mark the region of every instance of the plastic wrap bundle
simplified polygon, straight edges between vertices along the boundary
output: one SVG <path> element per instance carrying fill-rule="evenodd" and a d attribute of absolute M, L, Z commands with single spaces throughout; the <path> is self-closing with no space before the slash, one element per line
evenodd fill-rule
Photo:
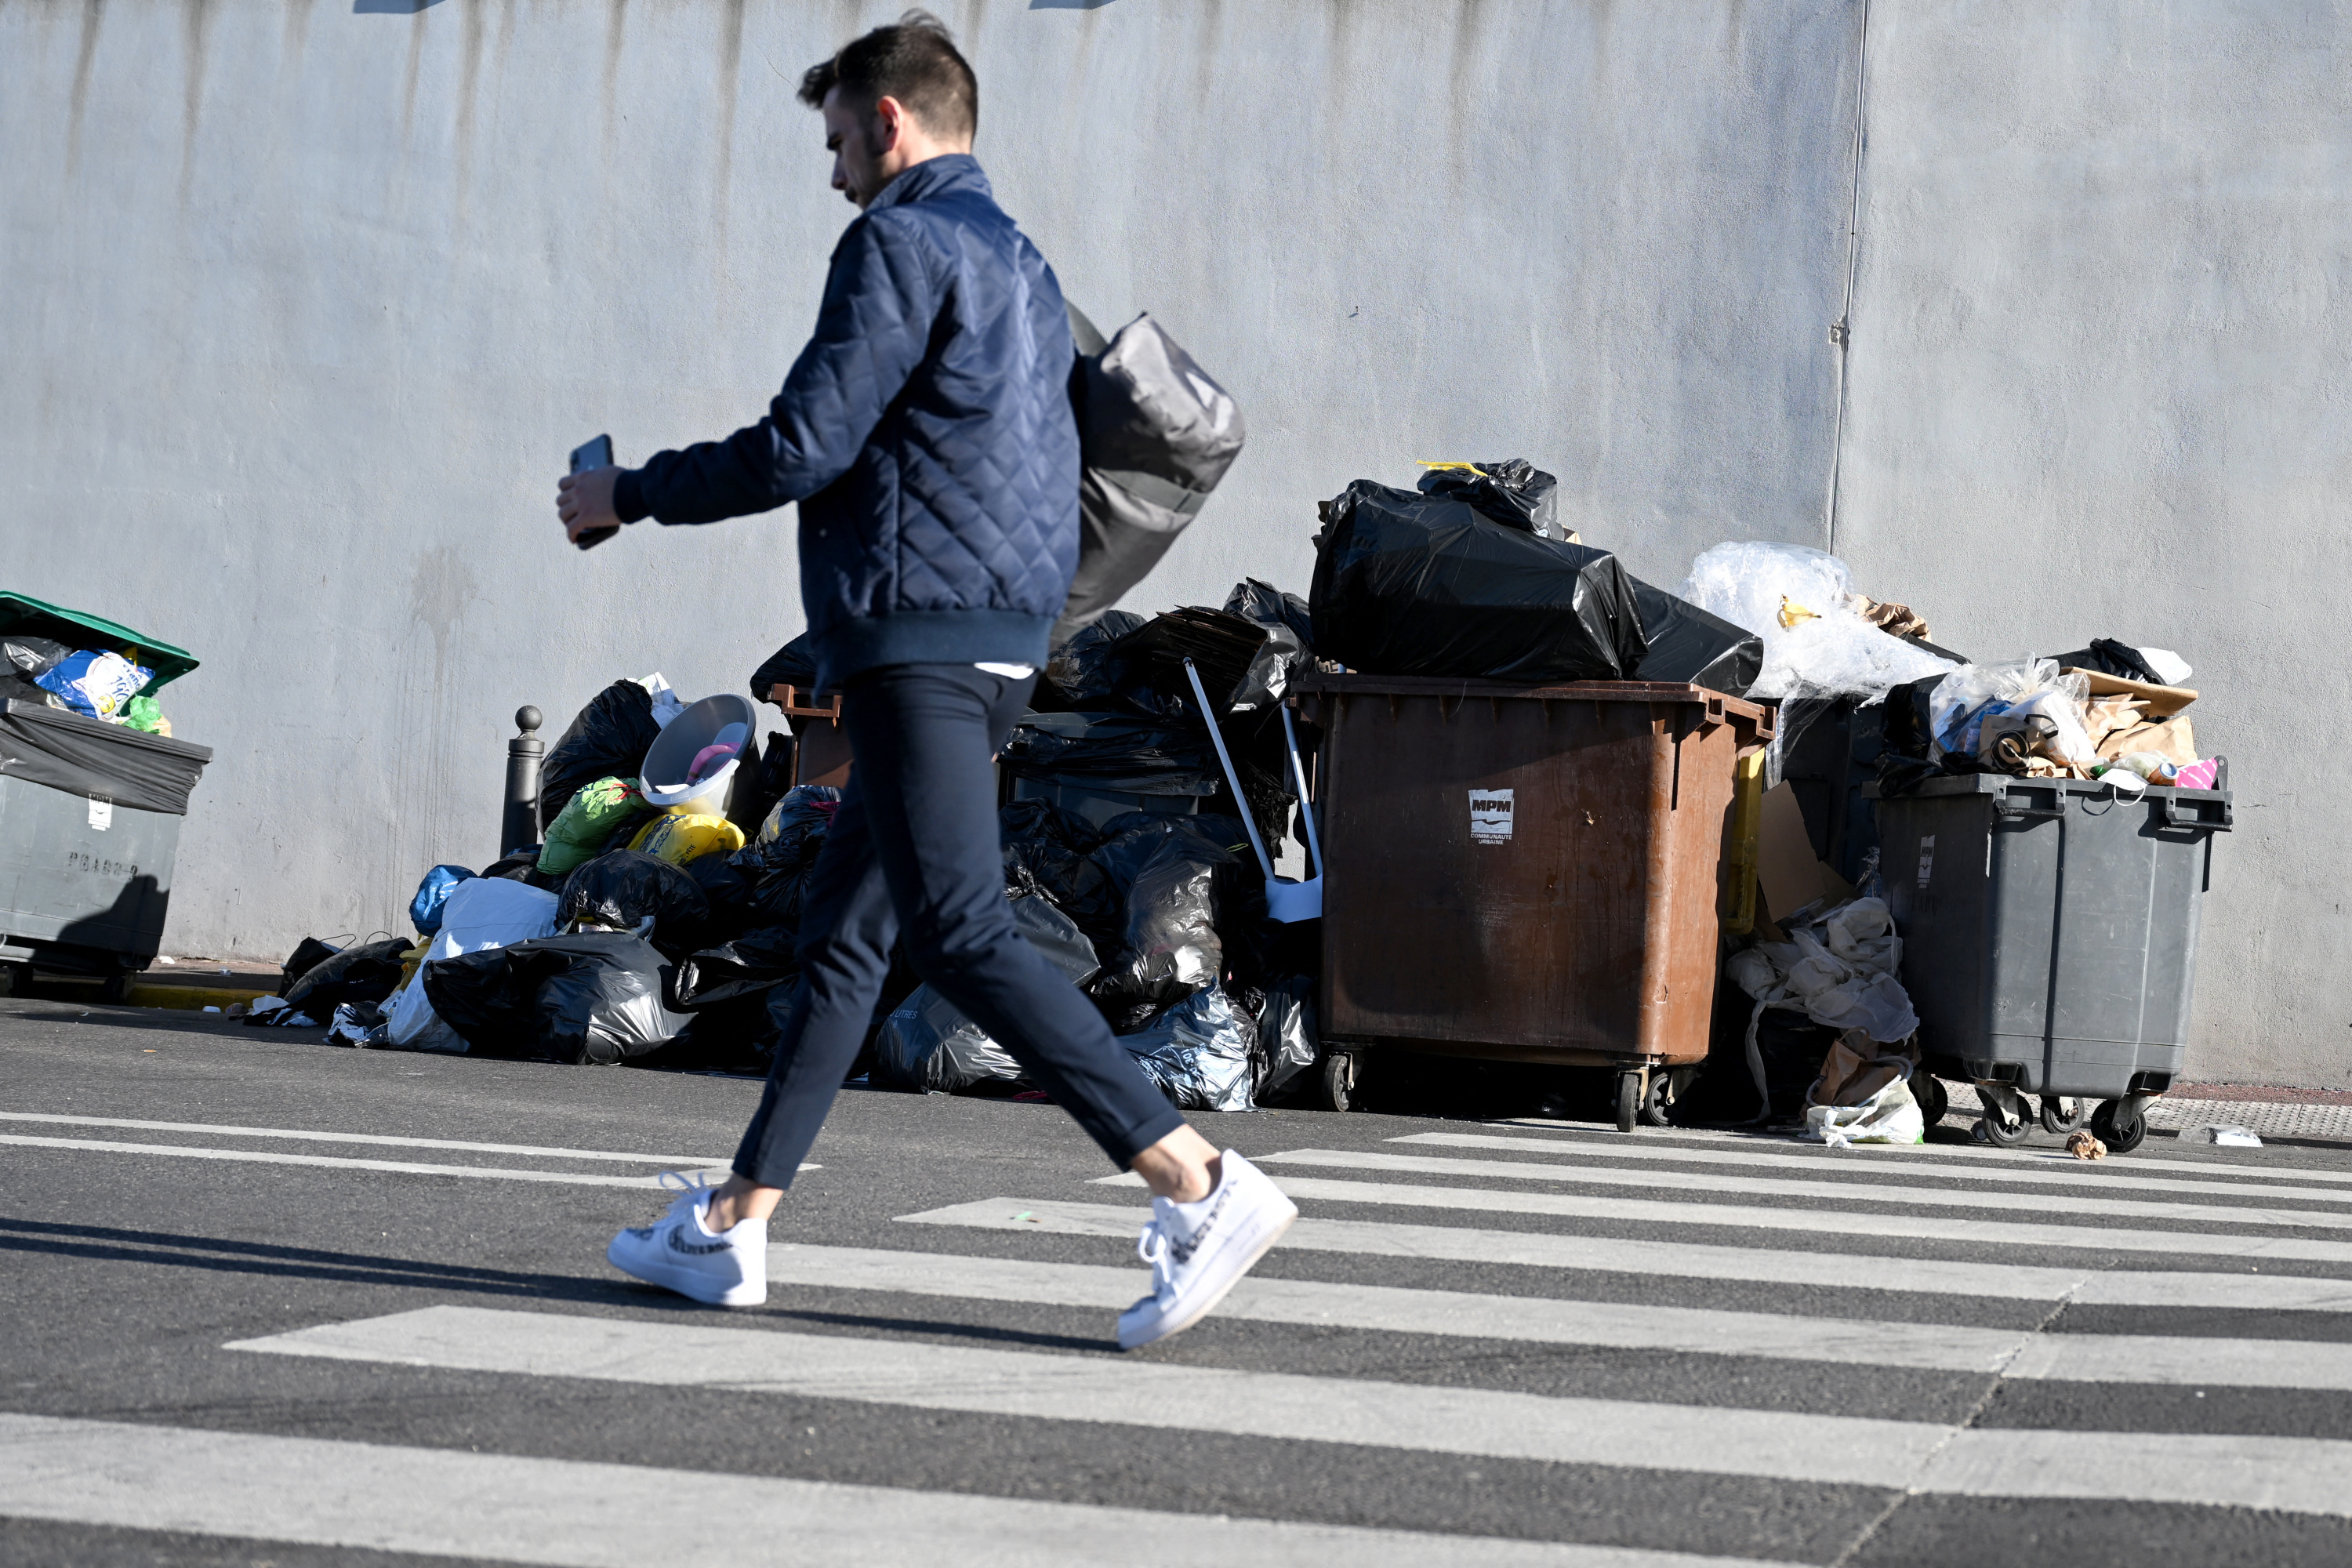
<path fill-rule="evenodd" d="M 1066 604 L 1049 640 L 1057 646 L 1111 606 L 1147 574 L 1199 510 L 1240 453 L 1246 426 L 1235 402 L 1148 315 L 1139 316 L 1108 340 L 1073 306 L 1070 315 L 1077 355 L 1069 384 L 1080 437 L 1079 556 Z"/>
<path fill-rule="evenodd" d="M 1311 595 L 1316 653 L 1370 673 L 1535 682 L 1630 679 L 1648 651 L 1631 580 L 1615 556 L 1606 552 L 1548 539 L 1491 519 L 1467 501 L 1357 480 L 1326 506 Z"/>
<path fill-rule="evenodd" d="M 1862 616 L 1845 563 L 1817 549 L 1772 542 L 1749 542 L 1721 544 L 1697 556 L 1679 595 L 1689 604 L 1757 635 L 1762 640 L 1762 667 L 1746 695 L 1765 700 L 1851 697 L 1875 703 L 1893 687 L 1954 668 L 1955 662 L 1879 629 Z"/>
<path fill-rule="evenodd" d="M 1144 1029 L 1118 1038 L 1145 1073 L 1180 1110 L 1244 1111 L 1255 1109 L 1252 1092 L 1252 1049 L 1255 1031 L 1221 988 L 1211 986 L 1166 1009 Z"/>
<path fill-rule="evenodd" d="M 1023 1071 L 1008 1052 L 982 1027 L 928 984 L 920 986 L 887 1017 L 877 1039 L 873 1078 L 877 1083 L 916 1092 L 959 1092 L 988 1081 L 1022 1082 Z M 1084 985 L 1099 968 L 1093 947 L 1075 923 L 1043 897 L 1034 894 L 1012 900 L 1014 920 L 1024 937 L 1075 984 Z"/>

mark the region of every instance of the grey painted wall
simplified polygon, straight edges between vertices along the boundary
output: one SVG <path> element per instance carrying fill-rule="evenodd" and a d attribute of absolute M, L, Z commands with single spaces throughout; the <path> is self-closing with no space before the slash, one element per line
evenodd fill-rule
<path fill-rule="evenodd" d="M 11 289 L 0 363 L 0 458 L 17 482 L 7 585 L 106 613 L 194 648 L 207 666 L 165 695 L 181 734 L 218 747 L 184 839 L 170 947 L 275 954 L 301 934 L 390 929 L 423 867 L 491 851 L 507 716 L 530 700 L 556 725 L 607 679 L 661 668 L 687 697 L 730 688 L 800 625 L 788 512 L 704 530 L 639 530 L 585 557 L 561 543 L 549 500 L 565 450 L 608 428 L 624 458 L 730 429 L 760 413 L 804 333 L 845 207 L 828 189 L 815 117 L 790 99 L 799 70 L 898 5 L 448 0 L 410 16 L 330 0 L 0 0 L 0 247 Z M 1855 0 L 1655 6 L 1297 0 L 1254 7 L 1134 0 L 1079 7 L 943 4 L 982 78 L 982 161 L 1078 300 L 1106 322 L 1150 308 L 1243 400 L 1252 447 L 1138 603 L 1214 602 L 1244 572 L 1305 588 L 1315 502 L 1359 475 L 1409 481 L 1413 459 L 1526 454 L 1559 474 L 1576 525 L 1664 583 L 1724 538 L 1822 541 L 1832 449 L 1862 12 Z M 2268 672 L 2315 664 L 2328 631 L 2296 592 L 2342 557 L 2326 529 L 2341 413 L 2339 289 L 2347 148 L 2333 12 L 2230 34 L 2233 8 L 1877 5 L 1871 18 L 1862 238 L 1838 531 L 1866 589 L 1921 605 L 1945 637 L 1990 658 L 2109 632 L 2177 645 L 2196 660 L 2251 808 L 2209 926 L 2200 1072 L 2337 1084 L 2343 986 L 2324 972 L 2347 855 L 2318 840 L 2321 773 Z"/>
<path fill-rule="evenodd" d="M 2351 566 L 2352 318 L 2352 16 L 2344 5 L 2199 4 L 1882 4 L 1872 7 L 1862 213 L 1837 543 L 1864 582 L 1895 584 L 1952 645 L 1982 658 L 2076 647 L 2095 635 L 2178 648 L 2195 664 L 2200 742 L 2231 758 L 2240 827 L 2222 842 L 2204 921 L 2192 1070 L 2202 1076 L 2341 1087 L 2352 1082 L 2352 990 L 2343 974 L 2346 889 L 2352 869 L 2336 797 L 2345 793 L 2336 733 L 2347 692 L 2341 607 Z"/>

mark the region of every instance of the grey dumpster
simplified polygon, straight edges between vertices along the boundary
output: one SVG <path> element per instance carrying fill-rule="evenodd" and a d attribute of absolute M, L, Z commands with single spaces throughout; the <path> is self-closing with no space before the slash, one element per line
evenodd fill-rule
<path fill-rule="evenodd" d="M 147 966 L 160 950 L 178 839 L 191 789 L 212 753 L 204 746 L 143 733 L 67 711 L 11 700 L 0 712 L 0 960 L 118 981 Z"/>
<path fill-rule="evenodd" d="M 2010 1113 L 1986 1117 L 1994 1142 L 2012 1142 L 2021 1131 L 2023 1092 L 2044 1097 L 2043 1125 L 2056 1131 L 2067 1123 L 2053 1103 L 2062 1097 L 2104 1100 L 2094 1128 L 2126 1150 L 2145 1132 L 2139 1111 L 2147 1098 L 2165 1091 L 2182 1068 L 2194 985 L 2200 900 L 2210 886 L 2216 836 L 2232 826 L 2229 793 L 2151 787 L 2139 796 L 2122 795 L 2105 783 L 1983 774 L 1929 779 L 1911 794 L 1876 801 L 1884 879 L 1904 947 L 1901 975 L 1921 1020 L 1920 1045 L 1931 1068 L 1982 1086 L 1989 1103 Z"/>

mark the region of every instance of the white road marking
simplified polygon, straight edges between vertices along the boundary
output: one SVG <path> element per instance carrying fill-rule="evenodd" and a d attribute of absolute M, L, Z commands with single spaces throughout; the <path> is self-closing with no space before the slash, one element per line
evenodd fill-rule
<path fill-rule="evenodd" d="M 1633 1196 L 1571 1194 L 1285 1176 L 1278 1184 L 1289 1197 L 1329 1202 L 1538 1215 L 1598 1220 L 1797 1231 L 1816 1235 L 1893 1237 L 1928 1241 L 2042 1247 L 2098 1252 L 2130 1251 L 2352 1264 L 2352 1243 L 2294 1237 L 1976 1220 L 1938 1215 L 1774 1208 L 1742 1205 L 1642 1199 Z M 1142 1185 L 1129 1174 L 1097 1179 L 1104 1184 Z"/>
<path fill-rule="evenodd" d="M 1990 1147 L 1944 1143 L 1912 1145 L 1858 1145 L 1847 1152 L 1861 1157 L 1899 1163 L 2014 1163 L 2069 1166 L 2081 1164 L 2055 1142 L 2041 1147 L 2007 1150 Z M 2165 1156 L 2146 1146 L 2121 1159 L 2133 1168 L 2189 1174 L 2240 1174 L 2280 1181 L 2352 1185 L 2352 1170 L 2320 1170 L 2287 1165 L 2256 1165 L 2214 1160 L 2189 1160 Z M 1785 1138 L 1754 1133 L 1689 1129 L 1643 1130 L 1637 1136 L 1641 1143 L 1665 1145 L 1695 1144 L 1744 1148 L 1769 1147 L 1785 1142 Z M 1565 1142 L 1576 1142 L 1597 1147 L 1607 1142 L 1628 1141 L 1602 1123 L 1571 1122 L 1534 1118 L 1507 1118 L 1482 1123 L 1493 1127 L 1519 1127 Z"/>
<path fill-rule="evenodd" d="M 1658 1162 L 1799 1170 L 1837 1177 L 1898 1175 L 1920 1180 L 2048 1186 L 2074 1184 L 2078 1190 L 2093 1192 L 2124 1189 L 2250 1197 L 2274 1197 L 2312 1204 L 2352 1205 L 2352 1193 L 2247 1182 L 2199 1181 L 2144 1173 L 2120 1159 L 2088 1163 L 2071 1158 L 2036 1171 L 1983 1165 L 1963 1170 L 1950 1166 L 1907 1166 L 1901 1163 L 1853 1157 L 1858 1150 L 1898 1147 L 1861 1145 L 1813 1153 L 1648 1146 L 1638 1139 L 1612 1146 L 1580 1141 L 1476 1134 L 1431 1132 L 1391 1138 L 1386 1142 L 1423 1146 L 1504 1151 L 1523 1154 L 1621 1163 L 1642 1167 Z M 2021 1194 L 2009 1201 L 2021 1205 L 2040 1203 L 2040 1194 Z"/>
<path fill-rule="evenodd" d="M 1148 1562 L 1169 1568 L 1270 1568 L 1320 1561 L 1371 1568 L 1764 1568 L 1752 1560 L 1178 1513 L 591 1462 L 0 1414 L 0 1516 L 569 1568 L 726 1568 L 770 1558 L 818 1568 L 1097 1568 L 1103 1563 Z"/>
<path fill-rule="evenodd" d="M 238 1342 L 229 1349 L 372 1363 L 848 1400 L 898 1406 L 1508 1458 L 1974 1495 L 2104 1498 L 2352 1517 L 2352 1443 L 2323 1439 L 1958 1428 L 1943 1424 L 1578 1398 L 1189 1366 L 1108 1355 L 1068 1354 L 443 1306 Z"/>
<path fill-rule="evenodd" d="M 659 1173 L 637 1175 L 609 1175 L 400 1162 L 269 1152 L 0 1134 L 0 1144 L 79 1151 L 154 1155 L 221 1161 L 517 1181 L 546 1184 L 609 1186 L 647 1190 L 660 1189 Z M 730 1172 L 724 1166 L 679 1173 L 715 1182 L 723 1181 Z M 802 1171 L 821 1168 L 803 1164 Z"/>
<path fill-rule="evenodd" d="M 1850 1179 L 1806 1180 L 1724 1173 L 1612 1168 L 1538 1162 L 1456 1158 L 1349 1150 L 1305 1149 L 1259 1155 L 1261 1166 L 1303 1165 L 1351 1170 L 1626 1187 L 1651 1192 L 1679 1191 L 1829 1199 L 1841 1203 L 1901 1204 L 1918 1207 L 1993 1209 L 2008 1215 L 2023 1211 L 2246 1226 L 2352 1231 L 2352 1213 L 2321 1209 L 2289 1209 L 2040 1193 L 2022 1194 L 1952 1187 L 1921 1187 Z"/>
<path fill-rule="evenodd" d="M 672 1154 L 635 1153 L 568 1148 L 219 1124 L 194 1123 L 0 1110 L 0 1121 L 194 1133 L 229 1137 L 250 1137 L 562 1158 L 578 1160 L 652 1163 L 678 1167 L 724 1166 L 732 1158 Z"/>
<path fill-rule="evenodd" d="M 2134 1307 L 2176 1307 L 2352 1313 L 2352 1279 L 2241 1273 L 2097 1270 L 1819 1252 L 1307 1216 L 1295 1223 L 1280 1245 L 1292 1249 L 1620 1273 L 2043 1301 Z M 898 1216 L 898 1223 L 1132 1238 L 1150 1213 L 1146 1209 L 1062 1201 L 996 1197 Z"/>
<path fill-rule="evenodd" d="M 2283 1340 L 2036 1333 L 2032 1331 L 1684 1308 L 1249 1277 L 1239 1283 L 1216 1310 L 1218 1317 L 1372 1331 L 1958 1372 L 2039 1380 L 2206 1386 L 2293 1387 L 2352 1392 L 2352 1344 Z M 771 1248 L 769 1276 L 776 1283 L 1118 1310 L 1149 1289 L 1149 1275 L 1140 1270 L 993 1258 L 803 1245 Z"/>

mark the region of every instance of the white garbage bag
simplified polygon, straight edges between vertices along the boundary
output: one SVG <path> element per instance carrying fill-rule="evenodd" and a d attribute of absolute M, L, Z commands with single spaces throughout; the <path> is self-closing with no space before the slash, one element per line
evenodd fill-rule
<path fill-rule="evenodd" d="M 1925 1117 L 1908 1086 L 1912 1069 L 1907 1060 L 1880 1058 L 1870 1065 L 1874 1068 L 1892 1068 L 1894 1075 L 1884 1086 L 1855 1105 L 1808 1104 L 1801 1139 L 1840 1147 L 1854 1142 L 1921 1144 L 1925 1140 Z"/>
<path fill-rule="evenodd" d="M 417 969 L 384 1005 L 387 1044 L 396 1047 L 464 1054 L 467 1042 L 436 1016 L 425 995 L 422 977 L 425 964 L 461 954 L 554 934 L 559 899 L 554 893 L 507 878 L 473 878 L 453 888 L 444 906 L 441 929 Z"/>

